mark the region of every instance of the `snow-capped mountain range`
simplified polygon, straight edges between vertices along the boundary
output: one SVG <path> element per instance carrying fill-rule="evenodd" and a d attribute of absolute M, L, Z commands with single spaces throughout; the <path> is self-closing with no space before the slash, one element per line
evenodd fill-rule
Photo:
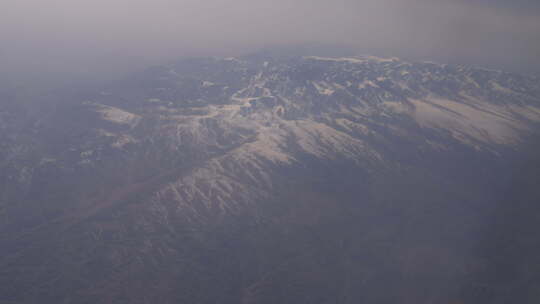
<path fill-rule="evenodd" d="M 61 269 L 63 264 L 78 265 L 72 274 L 91 270 L 81 260 L 98 264 L 97 283 L 64 284 L 31 288 L 23 295 L 5 290 L 6 303 L 33 303 L 34 298 L 61 299 L 66 303 L 87 303 L 73 299 L 84 296 L 99 303 L 115 303 L 115 296 L 131 303 L 156 303 L 170 282 L 181 282 L 183 271 L 203 276 L 198 270 L 185 270 L 195 255 L 178 243 L 181 238 L 209 238 L 199 231 L 245 215 L 256 225 L 296 226 L 323 227 L 319 219 L 337 210 L 326 205 L 342 198 L 341 188 L 372 191 L 359 201 L 395 202 L 403 198 L 423 200 L 407 192 L 407 179 L 425 181 L 428 188 L 435 189 L 427 176 L 456 189 L 486 174 L 486 184 L 495 185 L 498 180 L 488 172 L 503 173 L 509 161 L 520 158 L 540 132 L 540 80 L 534 77 L 479 68 L 367 56 L 341 57 L 253 55 L 239 58 L 201 58 L 155 67 L 67 100 L 55 102 L 38 118 L 6 106 L 0 111 L 0 172 L 0 229 L 0 239 L 7 252 L 0 262 L 5 273 L 18 278 L 13 284 L 52 280 L 67 281 L 70 275 Z M 230 286 L 230 294 L 216 287 L 224 303 L 265 303 L 274 298 L 263 289 L 291 292 L 287 287 L 275 287 L 280 276 L 272 273 L 273 258 L 283 261 L 278 254 L 247 263 L 262 268 Z M 169 263 L 176 258 L 180 266 L 159 277 L 146 297 L 127 290 L 143 282 L 126 276 Z M 210 296 L 206 298 L 192 286 L 189 292 L 165 292 L 163 303 L 178 303 L 180 298 L 191 303 L 218 303 Z M 19 262 L 43 249 L 46 256 L 64 256 L 66 261 L 49 263 L 36 257 L 36 266 L 23 273 Z M 276 207 L 291 200 L 301 205 L 277 219 L 267 214 L 277 199 Z M 489 201 L 480 189 L 486 185 L 454 194 L 466 201 Z M 340 290 L 343 300 L 317 303 L 347 303 L 359 297 L 352 290 Z M 51 243 L 68 245 L 40 245 L 39 240 L 61 232 L 70 236 L 56 239 Z M 283 297 L 280 303 L 309 303 L 307 299 Z M 329 191 L 311 188 L 323 181 L 334 186 Z M 436 274 L 454 268 L 427 261 L 441 267 Z M 469 210 L 470 221 L 480 215 Z M 293 259 L 291 267 L 305 267 Z M 477 231 L 465 224 L 464 231 Z M 416 247 L 404 249 L 412 255 Z M 71 293 L 58 286 L 70 286 Z M 411 294 L 410 301 L 422 298 Z M 422 188 L 414 182 L 410 189 Z M 478 204 L 464 206 L 476 210 Z M 434 256 L 422 251 L 428 260 Z M 306 202 L 319 201 L 313 207 Z M 368 274 L 360 280 L 373 278 Z"/>

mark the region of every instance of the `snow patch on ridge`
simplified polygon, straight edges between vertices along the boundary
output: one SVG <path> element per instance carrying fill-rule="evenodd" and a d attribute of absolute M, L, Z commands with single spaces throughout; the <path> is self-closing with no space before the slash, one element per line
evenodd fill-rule
<path fill-rule="evenodd" d="M 104 105 L 100 104 L 93 104 L 97 107 L 96 112 L 100 113 L 102 119 L 115 123 L 125 125 L 135 126 L 140 120 L 140 116 L 123 110 L 118 108 Z"/>
<path fill-rule="evenodd" d="M 305 59 L 317 60 L 320 61 L 339 62 L 358 63 L 363 63 L 366 61 L 361 59 L 352 57 L 328 57 L 310 56 L 306 56 Z"/>
<path fill-rule="evenodd" d="M 517 143 L 519 138 L 517 130 L 524 127 L 520 123 L 516 121 L 501 115 L 495 115 L 470 105 L 449 100 L 441 99 L 431 98 L 427 100 L 410 100 L 415 107 L 413 116 L 420 125 L 427 127 L 447 129 L 452 132 L 453 136 L 457 139 L 469 143 L 468 137 L 472 138 L 481 142 L 500 144 L 507 144 L 511 145 Z"/>

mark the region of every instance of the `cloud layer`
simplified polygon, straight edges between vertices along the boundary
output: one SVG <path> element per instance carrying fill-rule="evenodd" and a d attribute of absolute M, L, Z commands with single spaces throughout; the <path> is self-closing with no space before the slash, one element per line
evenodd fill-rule
<path fill-rule="evenodd" d="M 113 74 L 123 71 L 169 60 L 186 55 L 236 55 L 274 44 L 296 44 L 308 42 L 344 44 L 364 50 L 414 58 L 478 64 L 520 70 L 540 70 L 540 4 L 529 0 L 508 1 L 496 0 L 453 0 L 294 0 L 96 0 L 92 1 L 74 0 L 3 0 L 0 4 L 0 73 L 41 75 L 47 73 L 60 76 Z"/>

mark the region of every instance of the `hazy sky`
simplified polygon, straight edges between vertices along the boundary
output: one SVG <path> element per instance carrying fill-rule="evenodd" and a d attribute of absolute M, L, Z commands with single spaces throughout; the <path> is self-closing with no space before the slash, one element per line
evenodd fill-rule
<path fill-rule="evenodd" d="M 540 1 L 533 0 L 263 0 L 17 0 L 0 0 L 0 76 L 25 75 L 40 78 L 107 75 L 166 61 L 185 55 L 236 55 L 277 44 L 320 43 L 338 43 L 396 56 L 478 64 L 513 69 L 540 70 Z"/>

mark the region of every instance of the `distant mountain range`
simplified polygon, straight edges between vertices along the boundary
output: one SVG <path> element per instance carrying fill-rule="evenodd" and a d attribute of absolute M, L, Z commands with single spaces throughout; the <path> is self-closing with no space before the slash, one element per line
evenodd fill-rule
<path fill-rule="evenodd" d="M 57 99 L 29 110 L 6 94 L 0 96 L 0 303 L 413 303 L 539 303 L 540 239 L 537 232 L 540 227 L 540 188 L 540 79 L 535 77 L 471 67 L 365 56 L 327 57 L 259 53 L 239 58 L 195 58 L 149 69 L 84 93 L 58 93 Z"/>

